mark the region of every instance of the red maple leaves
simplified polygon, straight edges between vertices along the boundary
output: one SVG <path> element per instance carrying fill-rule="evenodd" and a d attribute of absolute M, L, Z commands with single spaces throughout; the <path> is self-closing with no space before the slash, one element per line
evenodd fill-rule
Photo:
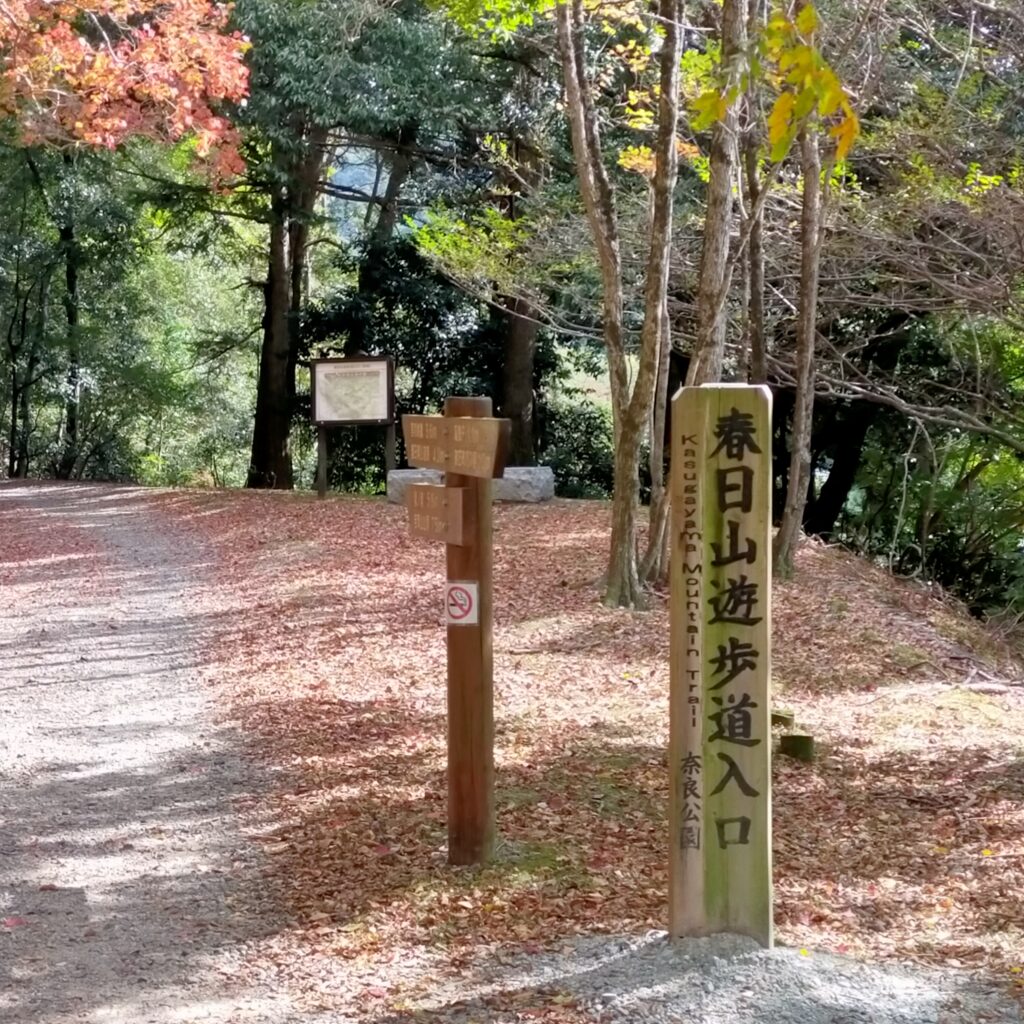
<path fill-rule="evenodd" d="M 17 119 L 28 142 L 76 140 L 111 149 L 132 135 L 174 141 L 193 134 L 198 156 L 213 157 L 222 173 L 238 169 L 235 134 L 226 118 L 213 109 L 221 101 L 240 101 L 246 94 L 248 72 L 241 59 L 248 44 L 240 33 L 225 31 L 230 8 L 203 0 L 82 0 L 72 3 L 43 0 L 7 0 L 0 14 L 0 109 Z"/>

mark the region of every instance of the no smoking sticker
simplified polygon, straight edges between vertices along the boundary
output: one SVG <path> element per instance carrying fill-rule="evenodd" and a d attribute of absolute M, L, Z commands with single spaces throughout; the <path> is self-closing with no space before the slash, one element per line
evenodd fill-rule
<path fill-rule="evenodd" d="M 479 586 L 477 582 L 463 581 L 447 582 L 445 594 L 445 607 L 446 621 L 448 625 L 475 625 L 479 623 Z"/>

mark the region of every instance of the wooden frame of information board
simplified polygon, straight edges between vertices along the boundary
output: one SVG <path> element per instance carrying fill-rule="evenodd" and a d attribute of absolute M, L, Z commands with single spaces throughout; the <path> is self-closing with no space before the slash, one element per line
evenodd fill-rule
<path fill-rule="evenodd" d="M 326 496 L 327 454 L 326 429 L 333 426 L 372 425 L 386 426 L 385 457 L 387 473 L 396 466 L 395 405 L 394 394 L 394 360 L 389 356 L 357 356 L 353 357 L 310 359 L 311 420 L 317 430 L 318 451 L 317 460 L 317 488 L 320 499 Z M 377 392 L 362 397 L 360 403 L 347 409 L 334 406 L 324 392 L 322 377 L 332 370 L 340 378 L 359 375 L 365 378 L 362 383 Z"/>
<path fill-rule="evenodd" d="M 447 625 L 448 861 L 457 865 L 484 863 L 492 857 L 495 837 L 493 681 L 492 627 L 493 623 L 492 479 L 503 475 L 509 449 L 511 421 L 491 418 L 491 399 L 479 397 L 448 397 L 443 416 L 406 415 L 401 418 L 406 455 L 411 466 L 443 470 L 445 484 L 411 484 L 406 496 L 411 535 L 446 542 L 445 620 Z"/>

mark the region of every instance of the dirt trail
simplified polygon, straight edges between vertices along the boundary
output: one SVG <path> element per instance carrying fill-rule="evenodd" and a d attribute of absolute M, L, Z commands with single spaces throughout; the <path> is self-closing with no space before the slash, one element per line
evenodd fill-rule
<path fill-rule="evenodd" d="M 265 993 L 231 991 L 231 981 L 246 946 L 276 926 L 272 905 L 260 906 L 252 844 L 240 837 L 231 802 L 262 784 L 246 767 L 231 729 L 217 725 L 197 669 L 203 620 L 190 597 L 202 574 L 203 554 L 174 535 L 137 490 L 97 486 L 5 485 L 0 488 L 0 1015 L 23 1024 L 61 1024 L 65 1022 L 284 1021 L 291 1016 Z"/>

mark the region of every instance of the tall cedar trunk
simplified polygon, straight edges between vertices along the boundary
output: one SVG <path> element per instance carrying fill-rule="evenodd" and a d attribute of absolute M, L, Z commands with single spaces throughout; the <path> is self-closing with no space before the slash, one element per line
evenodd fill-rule
<path fill-rule="evenodd" d="M 39 340 L 42 334 L 36 334 L 32 340 L 26 368 L 26 376 L 20 391 L 20 427 L 18 439 L 17 457 L 13 473 L 14 477 L 24 479 L 28 477 L 30 457 L 29 444 L 32 427 L 31 412 L 31 391 L 38 368 L 39 360 Z"/>
<path fill-rule="evenodd" d="M 10 386 L 11 392 L 7 476 L 12 479 L 15 475 L 16 455 L 19 440 L 18 427 L 20 408 L 20 392 L 18 384 L 17 364 L 12 359 L 10 378 L 11 376 Z"/>
<path fill-rule="evenodd" d="M 79 454 L 79 419 L 81 392 L 81 357 L 79 332 L 80 314 L 79 277 L 80 259 L 73 222 L 69 219 L 59 227 L 59 236 L 64 258 L 65 286 L 64 304 L 67 328 L 68 363 L 63 428 L 63 441 L 56 469 L 57 479 L 71 479 Z"/>
<path fill-rule="evenodd" d="M 300 314 L 305 302 L 306 261 L 309 230 L 315 207 L 326 133 L 318 128 L 308 132 L 300 123 L 293 128 L 303 143 L 303 152 L 297 159 L 275 154 L 275 167 L 286 183 L 276 186 L 272 200 L 267 277 L 264 287 L 263 335 L 251 458 L 247 482 L 249 488 L 291 489 L 295 484 L 290 447 L 290 431 L 296 391 L 295 379 L 299 342 Z"/>
<path fill-rule="evenodd" d="M 791 452 L 785 507 L 773 551 L 775 573 L 784 576 L 792 575 L 796 547 L 811 482 L 811 446 L 815 369 L 814 355 L 817 317 L 817 301 L 820 258 L 821 206 L 822 191 L 820 158 L 816 128 L 808 125 L 800 134 L 801 165 L 803 181 L 801 224 L 801 257 L 800 290 L 797 326 L 796 396 L 790 445 Z"/>
<path fill-rule="evenodd" d="M 688 371 L 687 385 L 696 385 L 721 380 L 726 338 L 726 301 L 731 280 L 732 266 L 729 260 L 730 236 L 734 221 L 733 189 L 736 170 L 736 137 L 738 117 L 735 103 L 731 103 L 723 119 L 713 126 L 709 160 L 709 177 L 697 298 L 697 324 L 693 358 Z M 722 63 L 726 73 L 726 89 L 732 89 L 739 80 L 746 46 L 747 0 L 724 0 L 722 7 Z"/>
<path fill-rule="evenodd" d="M 12 450 L 13 460 L 10 475 L 19 478 L 28 477 L 29 439 L 31 428 L 31 411 L 30 396 L 38 368 L 41 339 L 45 328 L 45 312 L 48 288 L 47 275 L 43 275 L 39 285 L 38 311 L 35 326 L 29 326 L 29 304 L 35 285 L 30 286 L 23 299 L 19 328 L 19 353 L 27 349 L 24 371 L 18 390 L 18 411 L 16 422 L 20 421 L 17 440 L 16 451 Z"/>
<path fill-rule="evenodd" d="M 502 369 L 502 389 L 499 414 L 511 420 L 511 433 L 509 457 L 511 465 L 526 466 L 533 465 L 535 461 L 534 430 L 534 393 L 533 389 L 534 359 L 539 326 L 531 306 L 522 299 L 511 299 L 504 315 L 504 355 Z"/>
<path fill-rule="evenodd" d="M 295 377 L 301 338 L 301 316 L 308 299 L 308 242 L 318 194 L 318 185 L 323 167 L 327 131 L 317 128 L 309 132 L 304 153 L 293 173 L 293 179 L 290 186 L 288 251 L 290 260 L 289 339 L 290 346 L 287 373 L 287 382 L 290 407 L 294 408 L 296 389 Z"/>
<path fill-rule="evenodd" d="M 272 201 L 267 278 L 264 287 L 263 341 L 261 351 L 251 458 L 247 483 L 249 488 L 292 489 L 293 471 L 289 442 L 292 408 L 293 385 L 289 385 L 289 368 L 293 366 L 289 320 L 291 282 L 289 265 L 287 212 L 284 188 L 279 188 Z"/>

